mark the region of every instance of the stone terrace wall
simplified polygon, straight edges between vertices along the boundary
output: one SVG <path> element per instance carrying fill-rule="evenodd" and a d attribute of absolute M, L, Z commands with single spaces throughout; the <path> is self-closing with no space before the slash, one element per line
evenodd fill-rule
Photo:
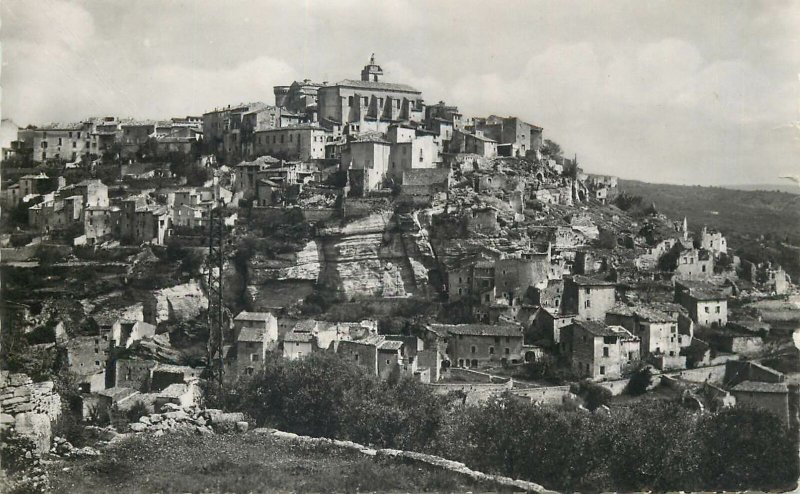
<path fill-rule="evenodd" d="M 516 396 L 529 399 L 533 403 L 560 405 L 565 396 L 570 395 L 570 386 L 550 386 L 546 387 L 542 387 L 525 389 L 515 389 L 510 392 Z"/>
<path fill-rule="evenodd" d="M 465 403 L 469 404 L 473 404 L 488 400 L 491 397 L 512 389 L 513 384 L 510 379 L 507 383 L 501 384 L 490 384 L 482 383 L 478 384 L 466 383 L 429 384 L 433 388 L 434 392 L 441 394 L 446 394 L 450 392 L 461 392 L 465 394 Z"/>
<path fill-rule="evenodd" d="M 45 414 L 52 420 L 58 419 L 61 409 L 61 402 L 60 397 L 54 390 L 54 383 L 50 381 L 35 383 L 26 374 L 16 374 L 5 371 L 0 371 L 0 404 L 3 414 L 14 415 L 28 412 Z"/>
<path fill-rule="evenodd" d="M 51 381 L 35 383 L 26 374 L 13 374 L 7 371 L 0 371 L 0 428 L 14 426 L 18 434 L 31 438 L 35 443 L 37 452 L 43 453 L 49 450 L 51 439 L 51 423 L 59 417 L 61 410 L 61 403 L 60 396 L 54 392 L 54 383 Z"/>

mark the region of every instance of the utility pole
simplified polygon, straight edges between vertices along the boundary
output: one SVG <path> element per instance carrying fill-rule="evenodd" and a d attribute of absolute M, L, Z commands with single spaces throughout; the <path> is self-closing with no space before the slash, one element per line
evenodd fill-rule
<path fill-rule="evenodd" d="M 208 366 L 217 378 L 221 391 L 223 384 L 224 362 L 223 355 L 224 329 L 223 280 L 225 229 L 222 207 L 220 203 L 212 208 L 209 215 L 209 248 L 207 265 L 208 269 L 207 289 L 208 293 L 208 318 L 209 328 L 208 351 Z"/>

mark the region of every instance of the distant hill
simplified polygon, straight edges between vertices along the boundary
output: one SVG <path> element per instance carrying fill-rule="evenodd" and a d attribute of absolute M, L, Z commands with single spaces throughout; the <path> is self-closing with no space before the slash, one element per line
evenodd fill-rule
<path fill-rule="evenodd" d="M 690 230 L 699 230 L 704 225 L 721 230 L 732 240 L 735 246 L 736 238 L 755 238 L 763 234 L 771 238 L 784 240 L 787 236 L 793 244 L 800 245 L 800 194 L 776 191 L 738 190 L 727 188 L 661 184 L 654 184 L 629 180 L 619 180 L 619 189 L 628 193 L 643 197 L 647 204 L 653 202 L 659 212 L 676 219 L 688 218 Z"/>
<path fill-rule="evenodd" d="M 786 183 L 778 184 L 750 184 L 734 185 L 722 186 L 725 188 L 734 190 L 753 191 L 772 191 L 783 192 L 793 194 L 800 194 L 800 186 L 791 183 L 787 181 Z"/>

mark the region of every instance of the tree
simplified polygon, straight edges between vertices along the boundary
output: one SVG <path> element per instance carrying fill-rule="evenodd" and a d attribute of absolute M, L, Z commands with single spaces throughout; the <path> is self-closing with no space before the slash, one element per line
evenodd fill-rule
<path fill-rule="evenodd" d="M 737 407 L 723 409 L 715 414 L 704 417 L 699 428 L 705 452 L 701 466 L 704 473 L 703 486 L 707 489 L 743 490 L 756 487 L 762 491 L 783 490 L 794 484 L 800 472 L 798 461 L 797 435 L 789 432 L 776 416 L 764 410 Z"/>
<path fill-rule="evenodd" d="M 593 411 L 600 407 L 608 404 L 613 396 L 610 390 L 594 382 L 586 381 L 580 385 L 580 393 L 584 400 L 586 408 Z"/>
<path fill-rule="evenodd" d="M 561 146 L 557 143 L 549 139 L 545 139 L 541 148 L 541 154 L 550 158 L 554 158 L 561 157 L 563 152 Z"/>
<path fill-rule="evenodd" d="M 645 393 L 652 382 L 652 372 L 649 366 L 643 366 L 634 371 L 629 380 L 626 390 L 627 393 L 633 396 L 641 395 Z"/>

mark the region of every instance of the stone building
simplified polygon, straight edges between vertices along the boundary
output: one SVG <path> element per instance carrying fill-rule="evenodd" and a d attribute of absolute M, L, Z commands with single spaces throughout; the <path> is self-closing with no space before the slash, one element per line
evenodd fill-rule
<path fill-rule="evenodd" d="M 274 86 L 273 91 L 275 98 L 275 106 L 284 108 L 290 112 L 305 114 L 311 121 L 315 120 L 311 116 L 315 115 L 318 102 L 318 89 L 328 84 L 327 82 L 319 83 L 313 82 L 308 79 L 301 81 L 294 81 L 290 86 Z"/>
<path fill-rule="evenodd" d="M 498 325 L 476 324 L 462 324 L 454 325 L 432 324 L 431 328 L 435 333 L 446 333 L 447 352 L 451 365 L 461 367 L 476 367 L 492 362 L 498 363 L 502 362 L 515 363 L 523 361 L 523 332 L 521 326 L 505 324 Z"/>
<path fill-rule="evenodd" d="M 614 306 L 616 300 L 615 283 L 579 275 L 570 276 L 564 279 L 564 295 L 562 301 L 562 312 L 566 314 L 576 314 L 579 319 L 598 321 L 604 321 L 606 312 Z"/>
<path fill-rule="evenodd" d="M 681 350 L 691 345 L 693 334 L 693 324 L 684 308 L 676 304 L 642 305 L 631 306 L 616 305 L 606 313 L 605 322 L 609 325 L 618 325 L 623 327 L 639 338 L 641 342 L 640 353 L 642 358 L 646 358 L 658 368 L 663 370 L 686 368 L 686 357 L 681 355 Z"/>
<path fill-rule="evenodd" d="M 408 85 L 383 82 L 378 79 L 384 74 L 381 67 L 375 64 L 374 55 L 362 71 L 360 80 L 344 80 L 335 84 L 319 87 L 317 92 L 318 106 L 318 119 L 324 126 L 326 121 L 339 124 L 366 121 L 422 121 L 424 114 L 424 102 L 420 91 Z"/>
<path fill-rule="evenodd" d="M 714 258 L 711 252 L 707 250 L 690 248 L 691 249 L 680 249 L 675 270 L 675 277 L 682 279 L 701 279 L 713 276 L 714 270 Z"/>
<path fill-rule="evenodd" d="M 577 320 L 565 329 L 564 334 L 567 338 L 568 345 L 567 352 L 570 357 L 573 369 L 577 374 L 593 379 L 613 379 L 621 377 L 626 365 L 639 359 L 639 339 L 621 326 L 608 326 L 602 322 Z"/>
<path fill-rule="evenodd" d="M 467 154 L 472 154 L 487 158 L 492 158 L 498 156 L 498 144 L 494 140 L 479 134 L 472 134 L 459 130 L 454 130 L 448 149 L 448 153 Z"/>
<path fill-rule="evenodd" d="M 253 151 L 254 156 L 267 155 L 284 159 L 305 161 L 325 158 L 325 147 L 329 134 L 324 128 L 313 125 L 298 125 L 293 126 L 261 130 L 255 131 Z"/>
<path fill-rule="evenodd" d="M 343 340 L 339 342 L 336 352 L 343 358 L 350 360 L 363 367 L 370 373 L 382 379 L 387 379 L 393 375 L 399 375 L 404 365 L 403 350 L 404 345 L 403 341 L 389 340 L 383 335 L 369 335 L 362 338 L 350 340 Z"/>
<path fill-rule="evenodd" d="M 706 250 L 712 252 L 714 256 L 719 256 L 720 254 L 727 253 L 727 243 L 726 239 L 721 232 L 714 230 L 710 230 L 704 226 L 701 232 L 700 239 L 701 248 Z"/>
<path fill-rule="evenodd" d="M 273 314 L 268 312 L 254 312 L 242 311 L 234 318 L 233 323 L 234 338 L 237 338 L 241 331 L 246 328 L 254 329 L 264 334 L 265 339 L 267 345 L 273 348 L 277 345 L 278 335 L 278 331 L 277 320 Z"/>
<path fill-rule="evenodd" d="M 501 156 L 509 156 L 524 157 L 529 152 L 538 152 L 542 145 L 542 128 L 525 122 L 516 117 L 501 117 L 492 115 L 487 118 L 474 119 L 474 129 L 482 133 L 482 135 L 497 142 L 497 154 Z"/>
<path fill-rule="evenodd" d="M 727 303 L 730 290 L 710 283 L 698 282 L 691 282 L 687 280 L 675 281 L 675 301 L 687 309 L 692 320 L 702 326 L 721 327 L 727 325 L 728 313 Z"/>

